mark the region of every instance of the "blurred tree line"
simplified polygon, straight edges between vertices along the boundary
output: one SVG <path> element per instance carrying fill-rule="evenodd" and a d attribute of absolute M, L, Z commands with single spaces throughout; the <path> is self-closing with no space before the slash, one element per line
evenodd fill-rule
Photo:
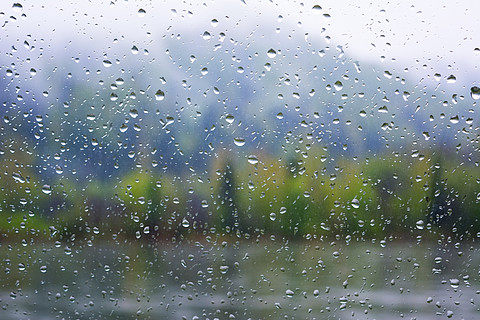
<path fill-rule="evenodd" d="M 126 171 L 117 177 L 97 179 L 93 176 L 86 181 L 62 176 L 47 181 L 28 164 L 33 161 L 33 155 L 20 151 L 9 155 L 4 151 L 2 162 L 0 205 L 2 216 L 0 222 L 1 238 L 15 238 L 20 236 L 88 239 L 90 237 L 129 237 L 150 240 L 213 234 L 246 237 L 261 234 L 269 234 L 289 238 L 311 238 L 329 236 L 341 236 L 360 240 L 390 237 L 401 239 L 414 239 L 419 236 L 428 237 L 437 233 L 467 239 L 475 236 L 480 227 L 480 180 L 480 169 L 473 164 L 459 162 L 455 155 L 446 156 L 433 151 L 422 154 L 389 154 L 358 158 L 336 158 L 320 147 L 311 147 L 308 152 L 287 154 L 285 158 L 274 157 L 268 153 L 259 151 L 255 156 L 242 156 L 226 151 L 218 152 L 206 170 L 198 172 L 192 168 L 182 174 L 142 167 Z"/>

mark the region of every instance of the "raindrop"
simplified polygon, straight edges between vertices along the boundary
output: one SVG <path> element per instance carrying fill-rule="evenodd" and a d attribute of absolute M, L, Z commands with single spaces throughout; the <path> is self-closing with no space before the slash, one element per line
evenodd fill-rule
<path fill-rule="evenodd" d="M 19 12 L 21 12 L 23 8 L 22 4 L 18 3 L 14 3 L 12 7 L 14 11 Z"/>
<path fill-rule="evenodd" d="M 164 100 L 165 96 L 165 93 L 161 90 L 159 90 L 155 93 L 155 97 L 157 101 L 161 101 Z"/>
<path fill-rule="evenodd" d="M 201 74 L 204 75 L 208 74 L 208 68 L 205 67 L 201 69 Z"/>
<path fill-rule="evenodd" d="M 113 66 L 112 65 L 112 62 L 108 60 L 103 60 L 103 65 L 108 68 L 109 67 Z"/>
<path fill-rule="evenodd" d="M 473 86 L 470 91 L 471 97 L 475 100 L 476 100 L 480 99 L 480 88 L 476 86 Z"/>
<path fill-rule="evenodd" d="M 138 16 L 140 17 L 144 17 L 146 15 L 146 11 L 145 10 L 141 8 L 141 9 L 138 10 Z"/>
<path fill-rule="evenodd" d="M 355 198 L 351 201 L 351 203 L 353 208 L 358 209 L 360 206 L 359 200 Z"/>
<path fill-rule="evenodd" d="M 255 165 L 259 162 L 258 158 L 254 155 L 250 155 L 250 157 L 249 155 L 247 159 L 248 163 L 249 163 L 253 165 Z"/>
<path fill-rule="evenodd" d="M 451 84 L 456 82 L 456 77 L 453 75 L 449 75 L 451 76 L 448 76 L 446 80 L 447 80 L 447 83 L 451 83 Z"/>
<path fill-rule="evenodd" d="M 234 144 L 237 146 L 241 147 L 245 145 L 245 139 L 240 137 L 236 137 L 238 138 L 234 138 Z"/>
<path fill-rule="evenodd" d="M 459 118 L 457 114 L 456 116 L 454 116 L 450 118 L 450 122 L 453 124 L 455 124 L 459 123 Z"/>
<path fill-rule="evenodd" d="M 334 87 L 337 91 L 341 91 L 343 89 L 343 85 L 341 81 L 337 81 L 334 83 Z"/>
<path fill-rule="evenodd" d="M 211 34 L 207 31 L 205 31 L 202 36 L 204 40 L 208 40 L 211 39 Z"/>
<path fill-rule="evenodd" d="M 458 279 L 454 278 L 453 278 L 449 280 L 450 284 L 451 287 L 455 289 L 457 289 L 459 287 L 460 281 Z"/>
<path fill-rule="evenodd" d="M 230 114 L 228 114 L 225 119 L 226 119 L 226 122 L 230 124 L 234 122 L 234 116 Z"/>
<path fill-rule="evenodd" d="M 267 51 L 267 56 L 270 58 L 274 58 L 276 56 L 277 52 L 272 48 Z"/>
<path fill-rule="evenodd" d="M 184 228 L 188 228 L 190 226 L 190 222 L 185 218 L 184 217 L 182 221 L 182 225 Z"/>
<path fill-rule="evenodd" d="M 287 289 L 285 293 L 286 293 L 286 296 L 291 298 L 292 296 L 293 298 L 294 292 L 292 290 L 288 289 Z"/>
<path fill-rule="evenodd" d="M 418 220 L 416 223 L 416 228 L 420 230 L 423 230 L 424 228 L 424 221 L 422 220 Z"/>
<path fill-rule="evenodd" d="M 226 265 L 222 265 L 221 267 L 220 265 L 220 271 L 222 274 L 226 274 L 228 272 L 229 268 L 230 267 Z"/>
<path fill-rule="evenodd" d="M 138 50 L 139 51 L 138 47 L 134 45 L 133 47 L 132 45 L 131 52 L 134 54 L 138 54 Z"/>
<path fill-rule="evenodd" d="M 282 112 L 280 112 L 276 115 L 277 119 L 279 119 L 280 120 L 284 118 L 284 116 Z"/>
<path fill-rule="evenodd" d="M 270 213 L 269 217 L 271 221 L 275 221 L 276 219 L 276 215 L 273 211 L 272 213 Z"/>
<path fill-rule="evenodd" d="M 320 12 L 322 9 L 323 8 L 319 5 L 314 5 L 312 8 L 312 10 L 315 12 L 313 13 L 320 14 Z"/>
<path fill-rule="evenodd" d="M 42 191 L 43 193 L 48 195 L 49 194 L 53 193 L 52 192 L 51 186 L 47 184 L 45 184 L 44 186 L 43 184 Z"/>

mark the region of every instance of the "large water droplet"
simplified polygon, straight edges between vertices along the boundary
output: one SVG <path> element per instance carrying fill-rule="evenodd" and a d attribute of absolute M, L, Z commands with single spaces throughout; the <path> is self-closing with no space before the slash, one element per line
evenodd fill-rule
<path fill-rule="evenodd" d="M 228 272 L 229 268 L 230 267 L 226 265 L 222 265 L 221 267 L 220 265 L 220 271 L 222 274 L 226 274 Z"/>
<path fill-rule="evenodd" d="M 140 17 L 144 17 L 146 15 L 146 11 L 142 8 L 138 10 L 138 16 Z"/>
<path fill-rule="evenodd" d="M 47 184 L 46 184 L 42 186 L 42 192 L 45 194 L 51 194 L 52 192 L 51 186 Z"/>
<path fill-rule="evenodd" d="M 456 77 L 453 75 L 449 75 L 451 76 L 448 76 L 446 80 L 448 84 L 449 83 L 455 83 L 456 81 Z"/>
<path fill-rule="evenodd" d="M 341 81 L 336 81 L 334 84 L 334 88 L 338 91 L 342 90 L 343 89 L 343 85 Z"/>
<path fill-rule="evenodd" d="M 270 58 L 274 58 L 276 56 L 277 52 L 272 48 L 267 51 L 267 56 Z"/>
<path fill-rule="evenodd" d="M 159 90 L 155 93 L 155 97 L 157 101 L 161 101 L 164 100 L 165 96 L 165 93 L 161 90 Z"/>
<path fill-rule="evenodd" d="M 238 138 L 234 138 L 234 141 L 235 145 L 239 146 L 240 147 L 244 146 L 245 144 L 245 139 L 240 137 L 236 137 Z"/>
<path fill-rule="evenodd" d="M 250 155 L 250 157 L 249 155 L 247 159 L 248 163 L 249 163 L 253 165 L 257 164 L 259 162 L 258 158 L 254 155 Z"/>
<path fill-rule="evenodd" d="M 275 221 L 276 219 L 276 213 L 272 212 L 273 213 L 270 213 L 269 217 L 271 221 Z"/>
<path fill-rule="evenodd" d="M 232 123 L 233 123 L 235 118 L 234 117 L 233 115 L 229 114 L 228 114 L 225 119 L 226 119 L 227 123 L 231 124 Z"/>
<path fill-rule="evenodd" d="M 112 62 L 108 60 L 103 60 L 103 65 L 108 68 L 109 67 L 113 66 L 112 65 Z"/>
<path fill-rule="evenodd" d="M 188 228 L 190 226 L 190 222 L 185 218 L 184 217 L 182 221 L 182 225 L 184 228 Z"/>
<path fill-rule="evenodd" d="M 422 220 L 418 220 L 416 223 L 416 228 L 420 230 L 423 230 L 424 228 L 424 221 Z"/>
<path fill-rule="evenodd" d="M 314 5 L 312 8 L 313 12 L 317 14 L 320 14 L 320 12 L 322 9 L 322 7 L 321 6 L 317 4 L 318 5 Z"/>
<path fill-rule="evenodd" d="M 460 281 L 458 279 L 454 278 L 453 278 L 449 280 L 451 287 L 455 289 L 459 287 Z"/>
<path fill-rule="evenodd" d="M 14 3 L 12 6 L 13 10 L 17 12 L 21 12 L 23 9 L 23 8 L 22 4 L 18 3 Z"/>
<path fill-rule="evenodd" d="M 470 91 L 471 97 L 475 100 L 476 100 L 480 99 L 480 88 L 476 86 L 473 86 Z"/>
<path fill-rule="evenodd" d="M 356 209 L 358 209 L 360 207 L 360 203 L 358 199 L 354 198 L 351 202 L 352 207 Z"/>

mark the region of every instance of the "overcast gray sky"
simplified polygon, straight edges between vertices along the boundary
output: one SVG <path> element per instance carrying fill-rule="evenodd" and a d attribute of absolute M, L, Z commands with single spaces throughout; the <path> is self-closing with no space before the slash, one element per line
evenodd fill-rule
<path fill-rule="evenodd" d="M 362 62 L 382 63 L 394 72 L 404 72 L 407 67 L 409 76 L 431 78 L 434 73 L 440 73 L 444 79 L 452 73 L 456 76 L 458 82 L 467 86 L 477 81 L 480 55 L 480 20 L 478 16 L 480 1 L 461 0 L 457 1 L 435 0 L 409 1 L 400 0 L 392 1 L 345 0 L 341 1 L 292 1 L 284 0 L 260 1 L 236 0 L 180 2 L 175 0 L 159 1 L 84 1 L 38 2 L 16 1 L 2 1 L 0 12 L 4 13 L 0 18 L 7 22 L 2 42 L 10 44 L 0 49 L 5 54 L 12 45 L 18 46 L 30 35 L 30 43 L 44 39 L 44 44 L 67 47 L 69 42 L 84 42 L 87 50 L 106 53 L 112 48 L 114 38 L 128 45 L 147 46 L 167 34 L 169 30 L 202 33 L 209 30 L 220 32 L 242 34 L 247 38 L 253 30 L 265 30 L 279 28 L 277 32 L 285 34 L 285 40 L 290 33 L 308 34 L 309 40 L 321 42 L 328 36 L 331 46 L 342 46 L 346 54 Z M 218 25 L 214 26 L 211 19 L 218 19 Z M 13 3 L 21 3 L 24 8 L 19 8 Z"/>

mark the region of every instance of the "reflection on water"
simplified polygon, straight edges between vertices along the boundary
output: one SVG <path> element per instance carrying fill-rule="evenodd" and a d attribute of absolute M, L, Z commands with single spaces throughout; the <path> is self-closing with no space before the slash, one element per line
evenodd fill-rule
<path fill-rule="evenodd" d="M 0 280 L 0 319 L 129 319 L 133 318 L 176 319 L 434 319 L 450 317 L 454 319 L 474 319 L 479 317 L 480 290 L 479 275 L 480 256 L 474 244 L 442 243 L 431 244 L 379 242 L 367 243 L 316 242 L 240 241 L 233 239 L 222 239 L 213 243 L 201 240 L 154 244 L 110 243 L 87 245 L 50 243 L 33 245 L 2 244 L 0 261 L 4 276 Z"/>

